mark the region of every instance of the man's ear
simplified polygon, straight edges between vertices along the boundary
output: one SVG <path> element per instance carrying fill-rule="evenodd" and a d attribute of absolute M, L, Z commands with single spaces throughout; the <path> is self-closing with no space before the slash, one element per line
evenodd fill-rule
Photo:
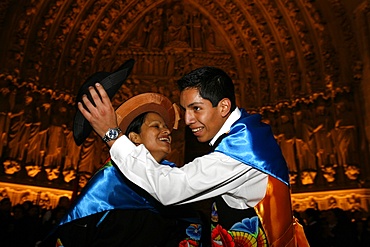
<path fill-rule="evenodd" d="M 141 139 L 140 135 L 134 132 L 130 132 L 128 135 L 128 138 L 137 146 L 141 144 Z"/>
<path fill-rule="evenodd" d="M 227 116 L 230 112 L 231 108 L 231 103 L 230 99 L 226 98 L 223 98 L 219 103 L 219 105 L 218 103 L 220 110 L 222 118 L 223 117 Z"/>

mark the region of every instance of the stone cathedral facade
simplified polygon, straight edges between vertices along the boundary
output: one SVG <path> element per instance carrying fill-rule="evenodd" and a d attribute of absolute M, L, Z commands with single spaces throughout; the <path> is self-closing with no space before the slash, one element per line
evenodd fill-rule
<path fill-rule="evenodd" d="M 223 68 L 232 78 L 236 88 L 238 105 L 253 113 L 260 113 L 266 123 L 270 124 L 289 166 L 294 208 L 300 212 L 311 206 L 323 209 L 337 206 L 347 209 L 370 210 L 370 162 L 369 158 L 370 122 L 370 85 L 370 2 L 365 0 L 172 0 L 75 0 L 29 0 L 23 1 L 5 0 L 0 3 L 0 92 L 0 197 L 10 196 L 16 201 L 31 200 L 54 206 L 60 195 L 69 195 L 77 187 L 82 188 L 109 155 L 104 144 L 93 132 L 80 147 L 74 143 L 72 131 L 73 117 L 76 110 L 74 99 L 79 88 L 88 76 L 98 71 L 113 71 L 129 58 L 137 60 L 132 73 L 113 100 L 115 107 L 136 94 L 146 92 L 159 92 L 178 103 L 179 95 L 175 81 L 194 68 L 207 65 Z M 174 134 L 173 152 L 169 158 L 180 165 L 207 151 L 207 147 L 195 143 L 182 124 Z"/>

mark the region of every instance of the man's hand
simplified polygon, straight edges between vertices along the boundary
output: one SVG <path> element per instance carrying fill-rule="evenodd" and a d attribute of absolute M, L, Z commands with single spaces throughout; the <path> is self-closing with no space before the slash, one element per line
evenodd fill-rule
<path fill-rule="evenodd" d="M 99 83 L 95 84 L 96 89 L 93 87 L 89 87 L 89 91 L 91 95 L 94 102 L 93 103 L 88 99 L 87 95 L 82 95 L 82 100 L 88 110 L 86 110 L 81 102 L 78 102 L 78 108 L 93 128 L 97 134 L 101 137 L 103 137 L 109 128 L 114 128 L 118 126 L 117 122 L 117 118 L 113 107 L 111 101 L 102 85 Z"/>

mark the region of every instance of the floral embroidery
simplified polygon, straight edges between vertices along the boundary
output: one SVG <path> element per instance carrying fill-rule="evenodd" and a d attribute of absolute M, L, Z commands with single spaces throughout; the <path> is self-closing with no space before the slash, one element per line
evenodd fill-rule
<path fill-rule="evenodd" d="M 246 218 L 241 221 L 236 223 L 228 230 L 223 228 L 218 222 L 219 215 L 218 215 L 216 203 L 214 202 L 212 205 L 211 218 L 212 223 L 211 226 L 212 234 L 211 232 L 212 243 L 212 247 L 217 247 L 221 246 L 226 247 L 266 247 L 268 246 L 266 234 L 260 226 L 260 222 L 257 215 L 250 218 Z M 191 247 L 200 246 L 200 242 L 202 227 L 198 224 L 192 224 L 186 229 L 186 233 L 188 237 L 179 244 L 179 247 Z"/>
<path fill-rule="evenodd" d="M 60 239 L 58 238 L 56 242 L 56 247 L 64 247 Z"/>
<path fill-rule="evenodd" d="M 221 227 L 223 226 L 220 225 L 218 225 L 214 228 L 213 228 L 211 236 L 212 240 L 212 246 L 214 247 L 221 246 L 234 247 L 235 245 L 233 238 L 227 230 Z"/>
<path fill-rule="evenodd" d="M 242 222 L 237 222 L 239 223 L 234 224 L 230 230 L 245 232 L 251 234 L 252 236 L 256 238 L 258 235 L 258 229 L 259 231 L 258 222 L 258 218 L 257 216 L 253 216 L 255 217 L 243 219 Z"/>
<path fill-rule="evenodd" d="M 241 221 L 236 223 L 232 226 L 230 230 L 224 229 L 220 224 L 212 225 L 212 231 L 211 235 L 212 241 L 212 247 L 217 247 L 221 246 L 230 247 L 267 247 L 268 245 L 266 236 L 263 230 L 259 225 L 259 220 L 257 216 L 250 218 L 246 218 Z M 200 246 L 201 226 L 197 224 L 191 224 L 186 231 L 188 238 L 180 243 L 178 247 L 193 247 Z M 217 210 L 213 211 L 212 209 L 212 217 L 213 216 L 217 215 Z M 213 209 L 215 209 L 214 204 Z"/>
<path fill-rule="evenodd" d="M 243 219 L 242 222 L 237 223 L 231 228 L 229 232 L 233 237 L 234 241 L 236 244 L 236 246 L 251 246 L 255 247 L 264 246 L 268 246 L 266 236 L 262 230 L 259 226 L 258 216 L 255 216 L 255 217 Z"/>
<path fill-rule="evenodd" d="M 216 202 L 213 202 L 211 209 L 211 220 L 212 222 L 217 223 L 218 221 L 218 214 L 217 209 Z"/>
<path fill-rule="evenodd" d="M 186 234 L 192 239 L 196 240 L 200 240 L 201 236 L 201 225 L 199 224 L 191 224 L 186 230 Z"/>
<path fill-rule="evenodd" d="M 193 240 L 189 239 L 185 239 L 187 240 L 184 240 L 179 243 L 179 247 L 198 247 L 199 245 L 198 241 Z"/>

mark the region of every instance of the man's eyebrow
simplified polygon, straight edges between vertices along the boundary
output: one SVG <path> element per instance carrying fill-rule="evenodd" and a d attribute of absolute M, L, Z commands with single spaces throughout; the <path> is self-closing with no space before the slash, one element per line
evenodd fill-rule
<path fill-rule="evenodd" d="M 195 105 L 202 105 L 205 103 L 201 102 L 193 102 L 188 105 L 186 106 L 179 105 L 181 110 L 186 110 L 186 108 L 190 108 L 194 106 Z"/>
<path fill-rule="evenodd" d="M 202 105 L 205 103 L 201 102 L 194 102 L 190 103 L 187 107 L 193 107 L 195 105 Z"/>

